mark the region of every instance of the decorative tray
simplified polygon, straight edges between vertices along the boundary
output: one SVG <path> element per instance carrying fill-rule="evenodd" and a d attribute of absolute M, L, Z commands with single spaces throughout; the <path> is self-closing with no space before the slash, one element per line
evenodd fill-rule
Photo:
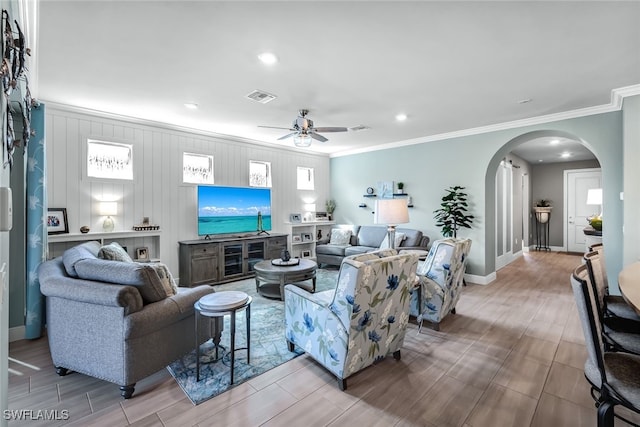
<path fill-rule="evenodd" d="M 293 266 L 298 265 L 300 261 L 299 258 L 291 258 L 291 259 L 287 261 L 283 261 L 282 259 L 275 259 L 271 260 L 271 263 L 276 266 Z"/>

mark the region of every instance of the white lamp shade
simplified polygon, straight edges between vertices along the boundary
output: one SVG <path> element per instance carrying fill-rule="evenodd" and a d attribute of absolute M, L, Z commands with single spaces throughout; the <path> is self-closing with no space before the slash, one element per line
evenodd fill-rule
<path fill-rule="evenodd" d="M 100 202 L 99 207 L 100 216 L 101 215 L 106 216 L 117 215 L 117 202 Z"/>
<path fill-rule="evenodd" d="M 374 224 L 381 224 L 392 225 L 408 223 L 409 221 L 409 214 L 406 199 L 381 199 L 376 201 L 375 207 L 374 220 Z"/>
<path fill-rule="evenodd" d="M 316 212 L 316 204 L 314 203 L 307 203 L 303 205 L 303 210 L 306 212 Z"/>
<path fill-rule="evenodd" d="M 586 205 L 602 205 L 602 189 L 600 188 L 596 188 L 592 189 L 588 189 Z"/>

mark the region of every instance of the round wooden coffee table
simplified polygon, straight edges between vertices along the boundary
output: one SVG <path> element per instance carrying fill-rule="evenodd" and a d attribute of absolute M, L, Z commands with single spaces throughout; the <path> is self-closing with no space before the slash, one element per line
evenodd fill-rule
<path fill-rule="evenodd" d="M 262 261 L 254 265 L 256 285 L 256 290 L 260 295 L 271 298 L 284 299 L 284 284 L 294 284 L 315 293 L 316 285 L 316 275 L 317 265 L 314 261 L 307 259 L 300 259 L 299 265 L 281 266 L 273 265 L 271 260 Z M 308 287 L 303 284 L 298 282 L 311 280 L 312 284 Z"/>

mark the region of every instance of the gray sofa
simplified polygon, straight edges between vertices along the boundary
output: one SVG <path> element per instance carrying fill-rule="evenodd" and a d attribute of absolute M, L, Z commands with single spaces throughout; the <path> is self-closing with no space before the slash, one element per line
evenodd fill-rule
<path fill-rule="evenodd" d="M 193 288 L 178 288 L 163 264 L 154 265 L 96 258 L 101 246 L 96 242 L 88 242 L 65 251 L 63 256 L 42 263 L 38 269 L 41 291 L 46 297 L 47 332 L 52 360 L 58 374 L 65 375 L 71 370 L 120 385 L 121 394 L 126 400 L 132 396 L 136 382 L 156 372 L 195 348 L 194 302 L 215 290 L 206 285 Z M 210 318 L 203 318 L 198 342 L 202 343 L 212 336 L 217 343 L 222 329 L 221 319 L 209 323 Z"/>
<path fill-rule="evenodd" d="M 351 237 L 349 243 L 344 245 L 330 244 L 331 232 L 323 239 L 318 242 L 316 246 L 316 255 L 318 265 L 326 264 L 329 265 L 340 265 L 344 257 L 378 250 L 383 241 L 387 235 L 387 226 L 336 225 L 331 229 L 351 230 Z M 396 228 L 396 234 L 403 233 L 405 237 L 396 249 L 399 250 L 407 250 L 411 249 L 427 251 L 430 239 L 418 230 L 403 228 Z"/>

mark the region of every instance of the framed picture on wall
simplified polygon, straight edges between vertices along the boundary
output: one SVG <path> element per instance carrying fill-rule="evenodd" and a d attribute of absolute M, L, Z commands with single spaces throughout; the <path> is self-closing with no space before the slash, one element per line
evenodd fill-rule
<path fill-rule="evenodd" d="M 49 235 L 58 234 L 62 234 L 69 233 L 66 208 L 47 208 L 47 230 Z"/>

